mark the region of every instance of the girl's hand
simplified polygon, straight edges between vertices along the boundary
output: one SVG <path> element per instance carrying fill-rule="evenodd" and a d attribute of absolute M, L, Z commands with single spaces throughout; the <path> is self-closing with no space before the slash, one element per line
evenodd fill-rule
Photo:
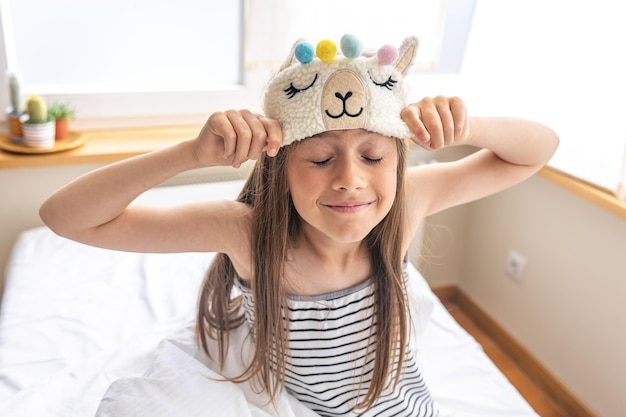
<path fill-rule="evenodd" d="M 277 121 L 252 112 L 248 110 L 229 110 L 225 112 L 216 112 L 211 115 L 195 140 L 194 147 L 194 158 L 200 166 L 230 165 L 237 168 L 244 162 L 250 159 L 257 160 L 264 151 L 271 157 L 276 155 L 282 143 L 282 131 Z"/>
<path fill-rule="evenodd" d="M 448 97 L 438 96 L 434 98 L 425 98 L 418 102 L 409 105 L 402 110 L 401 117 L 415 136 L 412 141 L 426 149 L 439 149 L 445 146 L 457 145 L 465 142 L 470 134 L 470 125 L 465 105 L 459 97 Z"/>

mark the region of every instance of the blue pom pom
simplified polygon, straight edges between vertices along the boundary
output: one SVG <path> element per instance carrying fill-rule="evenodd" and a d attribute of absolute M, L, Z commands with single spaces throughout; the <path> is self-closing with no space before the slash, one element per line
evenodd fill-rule
<path fill-rule="evenodd" d="M 360 40 L 355 36 L 350 34 L 346 34 L 341 38 L 340 45 L 341 50 L 344 56 L 348 58 L 352 59 L 356 58 L 360 56 L 363 50 L 363 46 Z"/>
<path fill-rule="evenodd" d="M 313 46 L 309 43 L 305 42 L 301 42 L 296 45 L 294 52 L 296 59 L 303 64 L 306 64 L 311 62 L 315 56 L 315 52 Z"/>

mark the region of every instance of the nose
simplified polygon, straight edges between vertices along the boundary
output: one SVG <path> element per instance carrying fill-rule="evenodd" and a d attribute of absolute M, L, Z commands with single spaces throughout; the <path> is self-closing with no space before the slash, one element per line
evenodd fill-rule
<path fill-rule="evenodd" d="M 332 185 L 334 190 L 343 191 L 351 191 L 360 189 L 366 187 L 366 180 L 362 166 L 362 162 L 355 157 L 351 156 L 346 156 L 341 158 L 335 165 L 335 171 Z"/>
<path fill-rule="evenodd" d="M 335 93 L 335 97 L 336 97 L 344 103 L 344 108 L 345 106 L 345 102 L 354 94 L 350 91 L 348 91 L 345 96 L 338 92 Z"/>

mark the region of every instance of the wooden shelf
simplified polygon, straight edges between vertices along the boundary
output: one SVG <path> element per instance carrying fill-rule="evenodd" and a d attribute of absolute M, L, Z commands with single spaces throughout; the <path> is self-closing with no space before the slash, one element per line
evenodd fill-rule
<path fill-rule="evenodd" d="M 86 143 L 78 148 L 61 152 L 46 154 L 23 154 L 0 151 L 0 169 L 25 168 L 84 164 L 99 163 L 109 163 L 163 148 L 196 136 L 200 130 L 202 126 L 183 126 L 179 127 L 168 127 L 87 131 L 81 132 L 86 138 Z"/>

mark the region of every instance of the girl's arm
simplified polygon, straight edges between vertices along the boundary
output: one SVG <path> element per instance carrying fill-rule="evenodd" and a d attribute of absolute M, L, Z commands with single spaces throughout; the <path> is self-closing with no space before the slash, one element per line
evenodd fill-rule
<path fill-rule="evenodd" d="M 406 179 L 411 231 L 415 230 L 421 218 L 454 206 L 475 200 L 490 195 L 519 183 L 531 176 L 547 163 L 557 148 L 559 140 L 554 131 L 542 124 L 527 120 L 511 118 L 468 118 L 463 102 L 457 98 L 438 97 L 433 99 L 425 99 L 404 109 L 402 117 L 415 135 L 414 142 L 427 149 L 433 149 L 464 144 L 483 148 L 469 156 L 454 162 L 433 164 L 409 169 Z"/>
<path fill-rule="evenodd" d="M 143 252 L 226 251 L 228 243 L 224 237 L 232 235 L 247 209 L 240 204 L 235 202 L 206 202 L 170 208 L 159 208 L 129 205 L 132 201 L 142 193 L 181 172 L 202 167 L 231 165 L 237 167 L 248 159 L 257 159 L 264 150 L 271 156 L 275 155 L 282 140 L 280 128 L 277 122 L 254 114 L 248 111 L 230 111 L 212 114 L 197 138 L 179 143 L 171 147 L 115 163 L 89 173 L 75 180 L 52 195 L 40 208 L 40 214 L 45 224 L 58 234 L 83 243 L 106 248 Z M 229 228 L 231 233 L 223 233 Z"/>

